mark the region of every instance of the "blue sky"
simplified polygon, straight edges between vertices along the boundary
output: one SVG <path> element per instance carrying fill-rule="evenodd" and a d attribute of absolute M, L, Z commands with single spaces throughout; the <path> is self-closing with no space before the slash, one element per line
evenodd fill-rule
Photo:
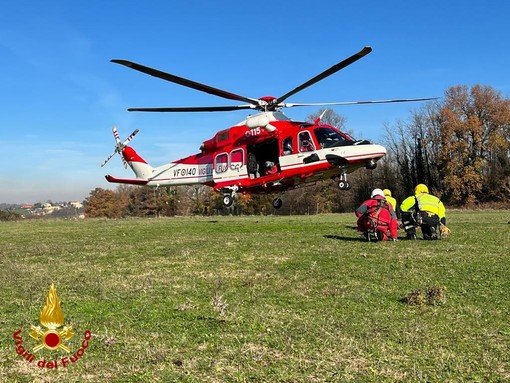
<path fill-rule="evenodd" d="M 510 95 L 509 54 L 510 28 L 508 24 L 510 1 L 432 1 L 424 2 L 368 0 L 363 2 L 334 0 L 259 2 L 189 0 L 183 1 L 55 1 L 39 2 L 20 0 L 4 3 L 0 15 L 1 100 L 0 129 L 0 149 L 5 162 L 0 171 L 0 202 L 13 203 L 85 199 L 95 187 L 116 188 L 104 180 L 104 174 L 131 177 L 118 158 L 114 158 L 102 169 L 99 164 L 115 149 L 110 127 L 116 125 L 124 138 L 136 128 L 141 130 L 131 145 L 154 166 L 197 152 L 201 142 L 213 136 L 215 132 L 235 124 L 246 116 L 246 111 L 207 113 L 136 113 L 126 111 L 129 107 L 228 105 L 235 103 L 158 79 L 109 62 L 113 58 L 129 60 L 248 97 L 280 96 L 367 45 L 372 46 L 373 52 L 354 64 L 286 100 L 290 102 L 327 102 L 440 96 L 452 85 L 491 85 L 505 97 Z M 407 119 L 421 104 L 345 105 L 333 109 L 347 118 L 347 128 L 360 138 L 380 140 L 384 134 L 384 125 Z M 303 120 L 319 108 L 289 108 L 284 112 L 293 120 Z"/>

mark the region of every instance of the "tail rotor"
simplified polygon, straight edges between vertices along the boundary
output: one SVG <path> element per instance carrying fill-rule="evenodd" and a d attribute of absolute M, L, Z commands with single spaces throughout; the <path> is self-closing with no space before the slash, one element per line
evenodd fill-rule
<path fill-rule="evenodd" d="M 122 150 L 126 147 L 127 143 L 129 143 L 139 131 L 139 129 L 137 129 L 131 133 L 131 135 L 123 142 L 121 142 L 119 134 L 117 128 L 113 125 L 112 131 L 116 144 L 114 152 L 107 157 L 100 166 L 103 167 L 114 155 L 118 153 L 121 157 L 121 159 L 125 168 L 127 168 L 127 163 L 123 156 L 122 155 Z"/>

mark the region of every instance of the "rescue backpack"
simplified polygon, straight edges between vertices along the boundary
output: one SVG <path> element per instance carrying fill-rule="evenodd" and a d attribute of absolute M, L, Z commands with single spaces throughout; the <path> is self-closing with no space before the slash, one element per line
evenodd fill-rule
<path fill-rule="evenodd" d="M 388 223 L 379 219 L 381 211 L 385 208 L 389 210 L 387 203 L 384 199 L 377 199 L 377 205 L 369 207 L 367 211 L 364 215 L 365 215 L 365 225 L 366 229 L 375 231 L 378 227 L 383 226 L 388 227 Z"/>

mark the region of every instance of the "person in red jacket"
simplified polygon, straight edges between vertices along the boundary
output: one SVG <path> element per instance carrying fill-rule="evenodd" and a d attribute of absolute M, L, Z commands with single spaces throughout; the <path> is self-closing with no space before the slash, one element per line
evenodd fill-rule
<path fill-rule="evenodd" d="M 381 240 L 387 240 L 390 238 L 395 241 L 397 238 L 397 232 L 398 226 L 396 214 L 391 205 L 385 199 L 384 193 L 381 189 L 375 188 L 371 194 L 371 198 L 365 201 L 356 209 L 355 214 L 358 218 L 357 225 L 357 231 L 362 232 L 367 241 Z"/>

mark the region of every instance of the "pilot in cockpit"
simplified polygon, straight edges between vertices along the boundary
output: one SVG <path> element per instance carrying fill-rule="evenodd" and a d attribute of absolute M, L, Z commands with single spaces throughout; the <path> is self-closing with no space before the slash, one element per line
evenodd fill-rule
<path fill-rule="evenodd" d="M 308 132 L 304 132 L 299 135 L 300 142 L 300 152 L 307 152 L 312 151 L 314 150 L 314 146 L 312 142 L 311 138 Z"/>

